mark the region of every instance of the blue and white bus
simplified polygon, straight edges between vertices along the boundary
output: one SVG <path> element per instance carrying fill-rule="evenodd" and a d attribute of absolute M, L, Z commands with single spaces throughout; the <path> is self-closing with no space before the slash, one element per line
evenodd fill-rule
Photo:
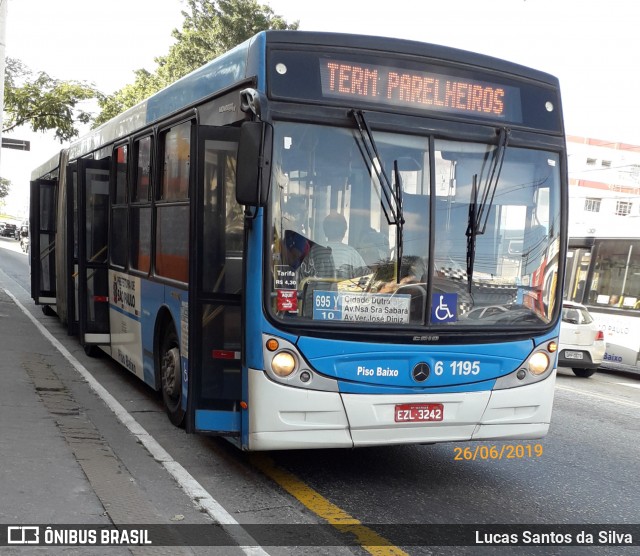
<path fill-rule="evenodd" d="M 270 31 L 259 34 L 74 142 L 32 173 L 32 297 L 50 313 L 54 312 L 90 353 L 99 348 L 161 393 L 171 421 L 189 431 L 223 435 L 245 450 L 347 447 L 452 441 L 540 438 L 548 431 L 552 407 L 567 231 L 567 173 L 565 141 L 558 79 L 545 73 L 474 53 L 398 39 L 325 33 Z"/>
<path fill-rule="evenodd" d="M 565 298 L 585 305 L 605 337 L 606 350 L 601 367 L 621 371 L 640 373 L 640 238 L 637 227 L 635 236 L 619 234 L 620 229 L 625 227 L 619 225 L 610 228 L 597 236 L 572 237 L 569 242 L 567 276 L 565 284 Z"/>

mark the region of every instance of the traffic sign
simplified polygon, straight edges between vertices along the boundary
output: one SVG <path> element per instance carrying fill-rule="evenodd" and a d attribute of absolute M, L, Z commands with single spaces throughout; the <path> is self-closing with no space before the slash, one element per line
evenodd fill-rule
<path fill-rule="evenodd" d="M 1 144 L 2 148 L 6 148 L 19 150 L 30 151 L 30 141 L 8 138 L 4 138 L 3 136 Z"/>

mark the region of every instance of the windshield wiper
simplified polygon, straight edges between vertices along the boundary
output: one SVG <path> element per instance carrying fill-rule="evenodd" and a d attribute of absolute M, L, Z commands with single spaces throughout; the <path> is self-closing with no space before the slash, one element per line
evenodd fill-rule
<path fill-rule="evenodd" d="M 478 174 L 474 174 L 469 208 L 467 229 L 465 233 L 467 237 L 467 277 L 469 293 L 471 292 L 474 267 L 477 235 L 481 235 L 485 233 L 489 217 L 503 164 L 510 133 L 509 129 L 501 128 L 497 148 L 490 164 L 480 197 L 480 204 L 478 204 Z"/>
<path fill-rule="evenodd" d="M 396 251 L 397 255 L 396 276 L 396 283 L 400 283 L 400 276 L 401 264 L 403 253 L 403 227 L 405 222 L 403 216 L 402 183 L 397 158 L 394 162 L 395 200 L 396 198 L 398 218 L 396 224 L 397 231 L 396 236 Z"/>
<path fill-rule="evenodd" d="M 473 174 L 472 185 L 471 198 L 469 203 L 468 220 L 467 228 L 465 234 L 467 238 L 466 267 L 469 293 L 471 293 L 471 289 L 474 265 L 475 258 L 477 230 L 477 188 L 478 174 Z"/>
<path fill-rule="evenodd" d="M 397 255 L 396 274 L 396 282 L 400 282 L 400 270 L 402 259 L 404 217 L 402 207 L 402 186 L 397 161 L 394 161 L 394 175 L 395 187 L 391 182 L 382 163 L 382 159 L 379 154 L 376 143 L 363 111 L 353 109 L 348 112 L 354 119 L 359 133 L 361 142 L 356 142 L 363 158 L 373 170 L 381 188 L 381 204 L 387 223 L 397 227 L 396 239 L 396 251 Z"/>

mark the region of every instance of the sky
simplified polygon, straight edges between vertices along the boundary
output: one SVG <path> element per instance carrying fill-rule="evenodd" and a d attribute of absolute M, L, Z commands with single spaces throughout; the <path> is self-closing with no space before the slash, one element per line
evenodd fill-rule
<path fill-rule="evenodd" d="M 640 36 L 635 3 L 629 0 L 455 0 L 391 0 L 387 5 L 381 0 L 325 0 L 318 2 L 299 0 L 257 0 L 290 22 L 299 21 L 301 30 L 345 32 L 395 37 L 439 44 L 499 57 L 553 74 L 560 80 L 566 130 L 568 134 L 640 145 Z M 134 80 L 133 71 L 140 68 L 155 70 L 154 57 L 166 54 L 173 41 L 171 31 L 182 26 L 183 0 L 8 0 L 6 55 L 20 60 L 35 71 L 45 71 L 55 78 L 82 80 L 92 83 L 103 92 L 111 93 Z M 0 174 L 13 182 L 7 206 L 25 206 L 30 172 L 60 149 L 61 145 L 48 135 L 31 133 L 22 130 L 9 136 L 33 141 L 30 153 L 2 149 Z"/>

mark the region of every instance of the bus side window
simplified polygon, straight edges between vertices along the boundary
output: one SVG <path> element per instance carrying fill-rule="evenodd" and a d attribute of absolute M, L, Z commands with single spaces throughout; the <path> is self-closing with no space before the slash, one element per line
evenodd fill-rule
<path fill-rule="evenodd" d="M 188 197 L 189 187 L 191 151 L 191 122 L 184 122 L 164 132 L 160 138 L 161 156 L 160 182 L 161 186 L 160 197 L 156 204 L 157 215 L 156 224 L 156 271 L 158 275 L 183 282 L 188 282 L 189 262 L 189 230 L 190 214 Z"/>
<path fill-rule="evenodd" d="M 161 174 L 161 201 L 179 201 L 188 199 L 190 170 L 191 122 L 185 122 L 170 129 L 162 135 L 161 144 L 163 154 Z"/>
<path fill-rule="evenodd" d="M 111 210 L 111 238 L 109 251 L 112 264 L 123 268 L 126 264 L 128 242 L 127 209 L 127 189 L 129 170 L 129 164 L 128 149 L 127 145 L 120 145 L 115 150 L 112 163 L 116 167 L 111 171 L 114 179 L 113 184 Z"/>
<path fill-rule="evenodd" d="M 131 251 L 130 266 L 134 269 L 147 273 L 150 269 L 151 237 L 151 195 L 153 136 L 146 136 L 134 142 L 134 156 L 133 167 L 134 173 L 131 200 Z"/>
<path fill-rule="evenodd" d="M 244 220 L 243 207 L 237 203 L 235 195 L 236 155 L 237 145 L 232 142 L 212 140 L 205 140 L 204 179 L 202 185 L 204 189 L 203 240 L 203 256 L 208 262 L 203 268 L 203 287 L 205 291 L 213 292 L 238 293 L 242 283 L 242 255 L 244 239 Z"/>

